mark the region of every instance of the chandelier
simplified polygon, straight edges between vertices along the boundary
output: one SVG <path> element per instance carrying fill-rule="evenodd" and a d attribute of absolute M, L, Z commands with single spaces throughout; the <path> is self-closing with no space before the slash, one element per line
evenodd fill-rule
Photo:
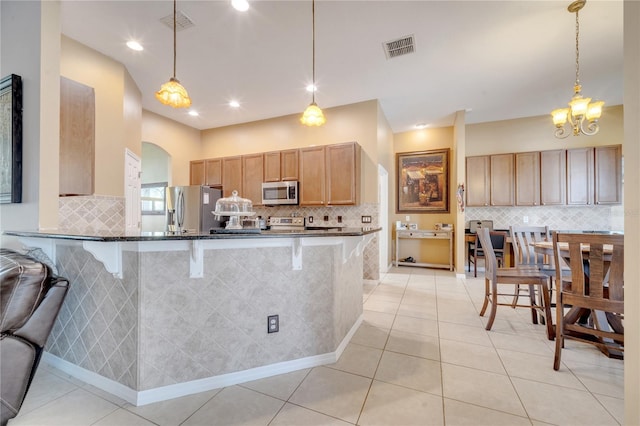
<path fill-rule="evenodd" d="M 174 0 L 173 19 L 173 75 L 168 82 L 164 83 L 159 91 L 155 95 L 158 100 L 164 105 L 168 105 L 174 108 L 186 108 L 191 106 L 191 100 L 186 90 L 175 77 L 176 73 L 176 0 Z"/>
<path fill-rule="evenodd" d="M 315 101 L 315 92 L 316 88 L 315 83 L 315 0 L 312 0 L 312 102 L 306 109 L 300 119 L 301 123 L 308 126 L 320 126 L 325 124 L 326 120 L 321 109 L 317 105 Z"/>
<path fill-rule="evenodd" d="M 570 4 L 567 9 L 571 13 L 575 13 L 576 17 L 576 75 L 574 89 L 574 95 L 569 103 L 569 108 L 563 108 L 552 111 L 553 122 L 556 127 L 555 134 L 556 138 L 565 138 L 571 133 L 575 136 L 579 136 L 581 133 L 589 136 L 594 135 L 599 132 L 599 126 L 597 122 L 601 115 L 604 102 L 600 101 L 591 102 L 591 98 L 586 98 L 581 95 L 581 86 L 579 78 L 579 10 L 584 7 L 586 0 L 577 0 Z M 568 132 L 567 123 L 568 123 L 573 132 Z"/>

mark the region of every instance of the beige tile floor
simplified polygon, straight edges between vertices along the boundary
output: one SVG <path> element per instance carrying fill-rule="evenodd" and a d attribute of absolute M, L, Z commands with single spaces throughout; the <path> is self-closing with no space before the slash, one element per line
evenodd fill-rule
<path fill-rule="evenodd" d="M 567 341 L 560 372 L 552 370 L 554 343 L 546 340 L 544 326 L 530 324 L 530 313 L 523 309 L 499 308 L 493 330 L 485 332 L 483 318 L 478 316 L 483 290 L 483 278 L 456 279 L 451 272 L 401 266 L 382 276 L 380 282 L 366 282 L 364 298 L 364 321 L 337 363 L 144 406 L 136 407 L 42 363 L 19 415 L 9 425 L 57 425 L 74 426 L 97 425 L 379 425 L 615 425 L 623 423 L 623 362 L 605 357 L 589 345 Z"/>

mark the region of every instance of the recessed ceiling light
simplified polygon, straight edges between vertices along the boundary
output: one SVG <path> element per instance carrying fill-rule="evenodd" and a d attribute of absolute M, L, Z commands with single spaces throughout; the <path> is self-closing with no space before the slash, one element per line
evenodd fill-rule
<path fill-rule="evenodd" d="M 229 102 L 229 106 L 235 108 L 241 107 L 240 106 L 240 105 L 238 101 L 233 100 Z"/>
<path fill-rule="evenodd" d="M 198 112 L 194 110 L 191 110 L 187 113 L 191 116 L 192 116 L 196 117 L 200 115 L 199 114 Z"/>
<path fill-rule="evenodd" d="M 309 92 L 313 92 L 317 91 L 317 86 L 313 85 L 314 84 L 309 84 L 306 88 L 307 91 Z"/>
<path fill-rule="evenodd" d="M 414 126 L 417 129 L 424 129 L 428 127 L 428 125 L 424 123 L 419 123 Z"/>
<path fill-rule="evenodd" d="M 144 50 L 143 46 L 138 42 L 133 40 L 131 40 L 126 43 L 126 44 L 129 48 L 136 51 L 140 51 Z"/>
<path fill-rule="evenodd" d="M 249 8 L 249 2 L 246 0 L 232 0 L 231 3 L 234 8 L 239 11 L 243 12 L 248 10 Z"/>

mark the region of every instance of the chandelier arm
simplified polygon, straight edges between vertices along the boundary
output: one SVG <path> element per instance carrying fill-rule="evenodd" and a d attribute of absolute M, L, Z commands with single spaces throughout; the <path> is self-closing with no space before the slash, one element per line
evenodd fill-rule
<path fill-rule="evenodd" d="M 599 126 L 596 120 L 588 122 L 587 120 L 583 120 L 580 124 L 580 129 L 584 135 L 590 136 L 594 135 L 599 132 Z M 584 126 L 584 125 L 586 121 L 587 123 L 586 130 Z"/>
<path fill-rule="evenodd" d="M 562 127 L 557 127 L 554 134 L 555 134 L 555 137 L 561 139 L 567 138 L 571 132 L 568 132 L 566 126 L 560 126 Z"/>

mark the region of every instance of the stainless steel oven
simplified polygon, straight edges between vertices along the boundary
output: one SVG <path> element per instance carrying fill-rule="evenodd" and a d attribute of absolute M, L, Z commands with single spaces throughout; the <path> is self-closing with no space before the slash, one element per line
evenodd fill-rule
<path fill-rule="evenodd" d="M 281 182 L 267 182 L 262 184 L 262 205 L 297 205 L 299 202 L 299 181 L 283 181 Z"/>

